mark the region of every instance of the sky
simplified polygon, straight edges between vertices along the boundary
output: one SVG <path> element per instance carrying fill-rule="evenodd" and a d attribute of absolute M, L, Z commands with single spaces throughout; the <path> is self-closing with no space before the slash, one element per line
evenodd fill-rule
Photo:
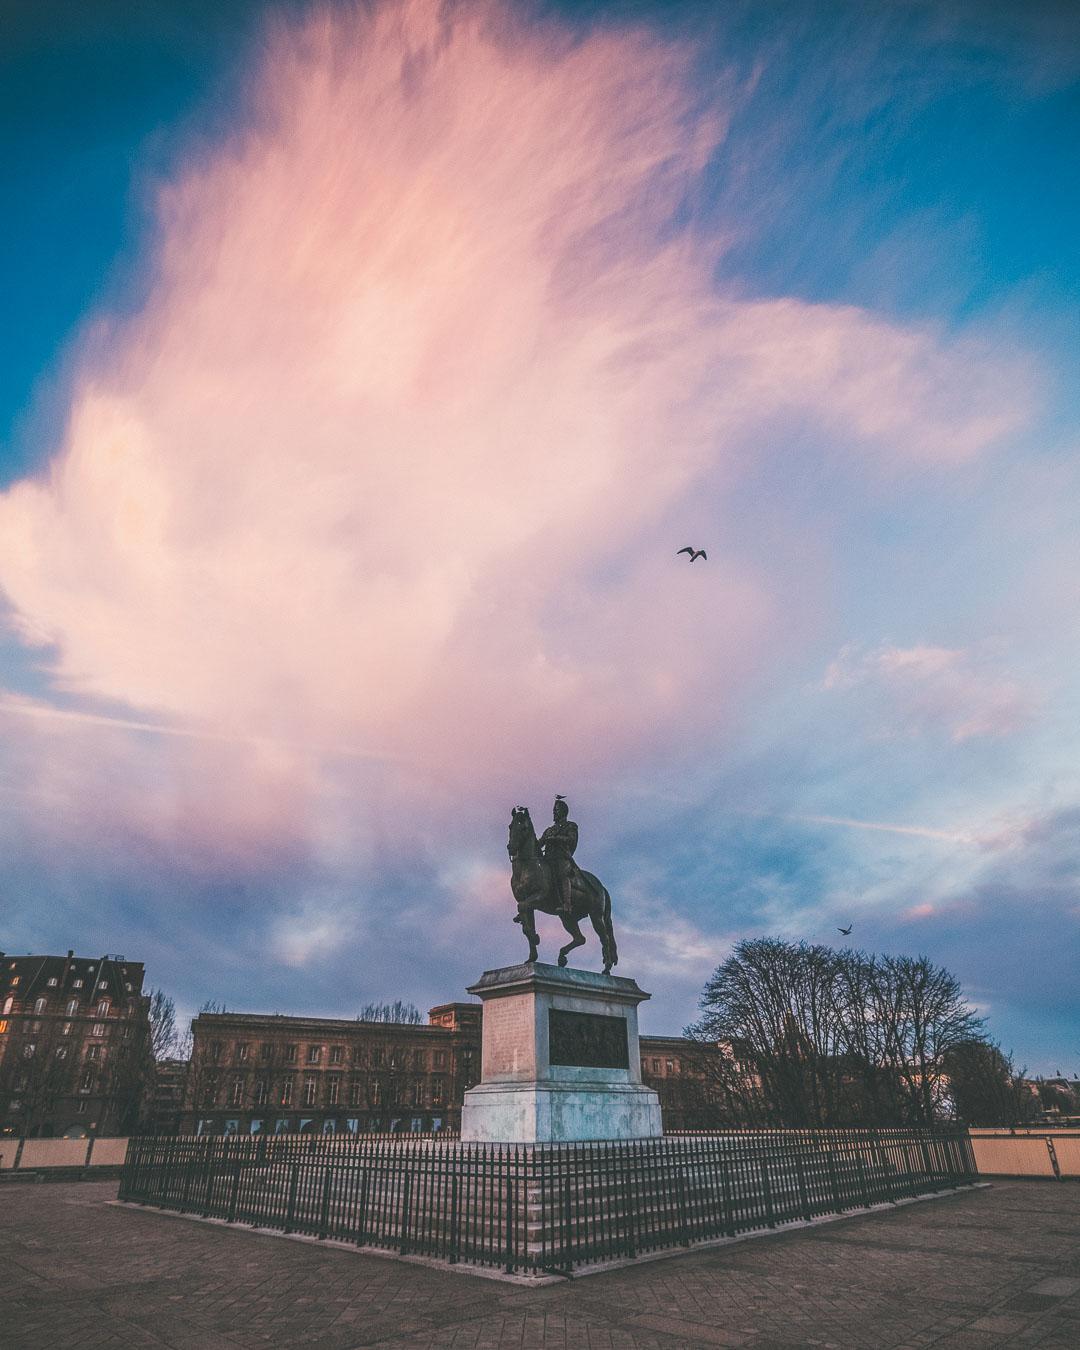
<path fill-rule="evenodd" d="M 954 970 L 994 1037 L 1031 1072 L 1080 1074 L 1080 460 L 1078 456 L 1080 11 L 1070 4 L 897 0 L 888 3 L 520 3 L 498 0 L 68 6 L 8 1 L 0 60 L 0 950 L 126 954 L 188 1014 L 209 998 L 238 1010 L 351 1017 L 370 1000 L 457 1000 L 484 969 L 521 960 L 505 850 L 510 808 L 527 803 L 539 828 L 562 792 L 582 833 L 577 859 L 611 890 L 620 967 L 653 995 L 641 1012 L 644 1033 L 675 1034 L 694 1018 L 702 984 L 740 938 L 764 934 L 930 957 Z M 541 959 L 553 959 L 562 930 L 541 916 Z M 574 956 L 599 968 L 595 939 Z"/>

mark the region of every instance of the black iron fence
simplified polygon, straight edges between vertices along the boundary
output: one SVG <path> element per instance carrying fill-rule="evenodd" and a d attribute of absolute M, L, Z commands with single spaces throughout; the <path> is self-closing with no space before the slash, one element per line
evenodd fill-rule
<path fill-rule="evenodd" d="M 140 1138 L 131 1140 L 120 1188 L 120 1199 L 218 1219 L 443 1259 L 502 1267 L 509 1272 L 568 1271 L 578 1265 L 627 1257 L 954 1188 L 976 1181 L 975 1161 L 965 1129 L 926 1130 L 776 1130 L 669 1136 L 655 1140 L 547 1145 L 480 1145 L 453 1139 L 368 1135 Z"/>

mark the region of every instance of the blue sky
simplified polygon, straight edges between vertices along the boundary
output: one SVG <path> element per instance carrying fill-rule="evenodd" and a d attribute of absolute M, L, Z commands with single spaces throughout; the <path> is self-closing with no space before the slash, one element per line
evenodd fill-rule
<path fill-rule="evenodd" d="M 0 588 L 7 600 L 0 659 L 3 947 L 126 951 L 189 1010 L 210 996 L 244 1008 L 348 1015 L 372 997 L 455 998 L 481 967 L 517 959 L 503 855 L 509 806 L 567 792 L 582 828 L 582 858 L 612 889 L 625 969 L 653 992 L 645 1029 L 675 1031 L 691 1019 L 702 982 L 738 937 L 766 932 L 829 942 L 847 922 L 866 948 L 925 953 L 955 969 L 1001 1042 L 1033 1070 L 1080 1072 L 1080 784 L 1077 773 L 1077 221 L 1078 19 L 1067 4 L 703 5 L 456 5 L 417 4 L 96 6 L 88 13 L 11 8 L 0 82 L 5 249 L 0 408 Z M 673 557 L 686 541 L 709 547 L 708 567 Z"/>

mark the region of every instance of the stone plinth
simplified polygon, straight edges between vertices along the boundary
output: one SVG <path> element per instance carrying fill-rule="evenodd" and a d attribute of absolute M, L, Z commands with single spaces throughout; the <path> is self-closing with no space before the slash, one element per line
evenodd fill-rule
<path fill-rule="evenodd" d="M 641 1084 L 636 1005 L 650 997 L 631 979 L 535 963 L 487 971 L 469 991 L 483 1000 L 482 1083 L 465 1093 L 461 1131 L 463 1140 L 482 1142 L 557 1142 L 658 1137 L 663 1133 L 658 1095 Z"/>

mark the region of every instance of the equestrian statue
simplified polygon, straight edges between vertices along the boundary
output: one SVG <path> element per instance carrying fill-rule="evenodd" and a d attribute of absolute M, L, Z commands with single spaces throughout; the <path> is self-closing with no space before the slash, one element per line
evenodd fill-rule
<path fill-rule="evenodd" d="M 586 942 L 578 923 L 587 916 L 601 942 L 604 974 L 609 974 L 619 959 L 611 920 L 611 900 L 608 891 L 594 875 L 581 869 L 573 858 L 578 842 L 578 825 L 569 818 L 569 808 L 561 795 L 555 798 L 552 823 L 538 841 L 528 807 L 514 806 L 510 819 L 508 850 L 511 863 L 511 891 L 519 909 L 513 921 L 520 923 L 529 944 L 529 963 L 537 961 L 539 940 L 535 922 L 535 910 L 558 916 L 572 940 L 559 950 L 558 966 L 566 966 L 568 953 Z"/>

